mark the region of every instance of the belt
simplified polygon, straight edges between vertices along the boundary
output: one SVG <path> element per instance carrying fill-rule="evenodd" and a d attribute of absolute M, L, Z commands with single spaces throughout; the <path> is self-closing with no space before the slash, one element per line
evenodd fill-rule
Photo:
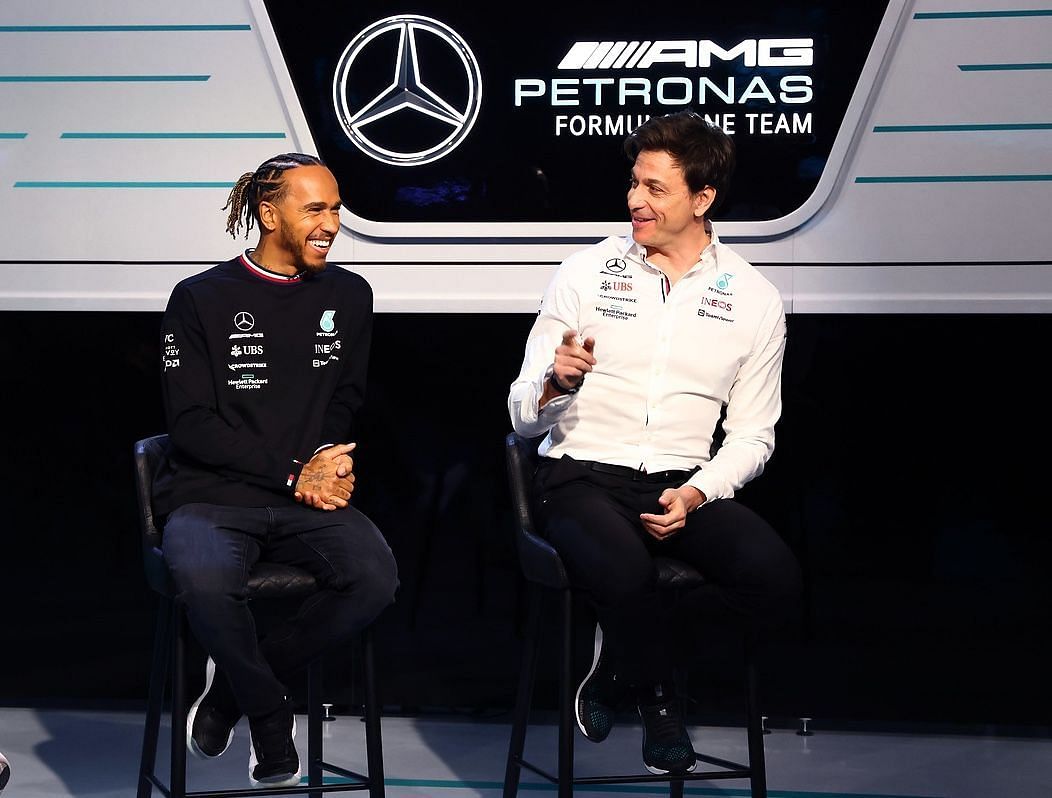
<path fill-rule="evenodd" d="M 684 481 L 698 469 L 688 470 L 668 470 L 657 472 L 647 472 L 629 467 L 594 461 L 576 460 L 582 466 L 598 472 L 612 474 L 636 481 L 652 483 Z"/>

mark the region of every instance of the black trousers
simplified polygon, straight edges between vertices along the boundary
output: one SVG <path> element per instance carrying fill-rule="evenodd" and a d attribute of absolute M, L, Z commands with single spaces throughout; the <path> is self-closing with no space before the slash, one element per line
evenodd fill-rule
<path fill-rule="evenodd" d="M 171 514 L 164 528 L 163 552 L 195 636 L 227 676 L 240 707 L 250 718 L 266 714 L 279 706 L 287 692 L 284 681 L 317 656 L 367 626 L 393 599 L 398 583 L 395 559 L 382 534 L 367 517 L 351 506 L 328 513 L 290 502 L 280 507 L 243 508 L 200 503 L 183 505 Z M 296 611 L 271 624 L 261 640 L 256 618 L 248 603 L 246 585 L 251 568 L 260 559 L 297 566 L 314 575 L 321 589 L 304 599 Z"/>
<path fill-rule="evenodd" d="M 595 470 L 566 456 L 558 460 L 542 458 L 535 476 L 536 513 L 544 535 L 561 555 L 574 587 L 582 590 L 596 609 L 603 632 L 603 655 L 616 658 L 618 672 L 641 685 L 668 679 L 674 665 L 689 651 L 689 637 L 698 635 L 707 623 L 762 630 L 793 620 L 801 591 L 800 568 L 793 554 L 775 530 L 755 512 L 731 499 L 714 500 L 687 516 L 685 528 L 660 541 L 646 532 L 638 516 L 643 512 L 663 513 L 657 499 L 665 489 L 679 487 L 685 480 L 685 473 L 663 481 L 646 481 Z M 657 593 L 653 556 L 673 557 L 695 566 L 709 581 L 675 598 Z"/>

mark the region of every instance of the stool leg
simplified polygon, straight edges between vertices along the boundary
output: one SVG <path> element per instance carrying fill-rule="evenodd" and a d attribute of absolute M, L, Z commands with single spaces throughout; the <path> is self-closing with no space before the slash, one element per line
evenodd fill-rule
<path fill-rule="evenodd" d="M 686 721 L 686 708 L 688 704 L 687 685 L 688 672 L 686 667 L 682 665 L 676 665 L 673 672 L 673 682 L 675 687 L 676 693 L 679 697 Z M 669 783 L 669 794 L 670 798 L 683 798 L 684 794 L 684 781 L 681 779 L 672 779 Z"/>
<path fill-rule="evenodd" d="M 149 689 L 138 783 L 137 798 L 150 798 L 153 788 L 150 778 L 154 776 L 160 723 L 168 661 L 171 614 L 171 602 L 162 596 L 158 607 L 151 667 Z"/>
<path fill-rule="evenodd" d="M 320 787 L 323 783 L 322 713 L 323 666 L 321 658 L 316 658 L 308 667 L 308 717 L 307 758 L 308 784 L 312 787 Z M 309 792 L 310 798 L 321 798 L 323 790 L 313 790 Z"/>
<path fill-rule="evenodd" d="M 558 775 L 558 798 L 571 798 L 573 791 L 574 749 L 574 705 L 573 660 L 573 603 L 571 590 L 563 590 L 561 605 L 561 650 L 559 712 Z"/>
<path fill-rule="evenodd" d="M 754 655 L 755 643 L 753 636 L 748 635 L 745 642 L 745 653 L 747 730 L 750 772 L 750 782 L 752 798 L 767 798 L 767 791 L 762 721 L 759 710 L 757 673 Z"/>
<path fill-rule="evenodd" d="M 378 700 L 374 664 L 372 634 L 371 629 L 367 628 L 360 634 L 360 642 L 363 670 L 367 756 L 370 798 L 384 798 L 385 791 L 380 716 L 380 708 Z"/>
<path fill-rule="evenodd" d="M 543 597 L 539 588 L 530 587 L 530 599 L 516 701 L 512 721 L 511 737 L 506 765 L 503 793 L 503 798 L 513 798 L 517 795 L 521 768 L 520 762 L 523 754 L 537 664 L 539 644 L 540 614 Z"/>
<path fill-rule="evenodd" d="M 186 645 L 187 623 L 183 607 L 177 602 L 173 602 L 173 618 L 174 634 L 172 650 L 171 731 L 171 770 L 169 798 L 185 798 L 186 784 L 186 725 L 188 713 L 185 700 L 186 690 Z"/>

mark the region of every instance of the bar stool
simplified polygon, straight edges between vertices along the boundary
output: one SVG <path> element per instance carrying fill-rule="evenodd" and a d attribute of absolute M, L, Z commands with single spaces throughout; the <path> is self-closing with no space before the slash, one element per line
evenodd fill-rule
<path fill-rule="evenodd" d="M 185 610 L 175 596 L 175 589 L 161 552 L 161 535 L 155 525 L 152 507 L 152 483 L 157 467 L 165 456 L 168 435 L 159 435 L 136 441 L 134 452 L 141 538 L 147 583 L 159 598 L 137 798 L 150 798 L 155 787 L 168 798 L 231 798 L 235 796 L 320 795 L 333 792 L 368 790 L 370 798 L 385 797 L 379 703 L 377 699 L 371 630 L 367 627 L 356 638 L 362 667 L 367 774 L 361 774 L 327 762 L 323 759 L 322 731 L 324 712 L 322 701 L 322 661 L 317 659 L 308 667 L 307 783 L 297 787 L 267 787 L 186 792 L 186 752 L 185 731 L 187 719 L 186 666 L 188 626 Z M 250 601 L 302 597 L 318 590 L 314 578 L 307 572 L 290 566 L 261 562 L 250 573 L 248 592 Z M 171 725 L 171 767 L 167 786 L 158 777 L 155 766 L 162 709 L 170 661 L 171 665 L 170 695 Z M 324 784 L 325 772 L 342 777 L 339 783 Z"/>
<path fill-rule="evenodd" d="M 684 781 L 727 779 L 749 779 L 752 798 L 767 798 L 762 721 L 758 704 L 758 682 L 753 653 L 755 640 L 747 634 L 744 655 L 746 719 L 748 759 L 744 764 L 702 754 L 696 759 L 715 768 L 682 775 L 627 774 L 578 777 L 574 775 L 574 682 L 573 678 L 574 592 L 561 559 L 553 547 L 537 534 L 532 517 L 531 496 L 539 439 L 527 439 L 510 432 L 504 439 L 509 485 L 516 514 L 516 547 L 521 571 L 530 589 L 529 608 L 503 791 L 504 798 L 516 798 L 522 768 L 526 769 L 557 785 L 559 798 L 570 798 L 576 785 L 658 782 L 669 782 L 669 793 L 672 798 L 683 798 Z M 553 775 L 525 759 L 523 754 L 536 676 L 544 598 L 553 595 L 558 598 L 558 623 L 560 635 L 557 774 Z M 687 563 L 669 558 L 655 558 L 659 590 L 684 590 L 704 583 L 703 576 Z M 686 682 L 682 668 L 677 675 L 677 682 Z"/>

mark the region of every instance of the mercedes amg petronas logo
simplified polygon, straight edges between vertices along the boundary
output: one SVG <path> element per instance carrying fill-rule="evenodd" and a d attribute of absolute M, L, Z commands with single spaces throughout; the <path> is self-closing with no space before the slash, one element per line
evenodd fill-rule
<path fill-rule="evenodd" d="M 239 311 L 234 318 L 234 325 L 238 330 L 245 331 L 251 330 L 254 326 L 254 319 L 251 313 L 244 311 Z"/>
<path fill-rule="evenodd" d="M 440 21 L 417 15 L 397 15 L 377 21 L 352 38 L 337 63 L 333 85 L 334 108 L 345 134 L 359 149 L 378 161 L 399 166 L 416 166 L 440 159 L 457 147 L 469 133 L 479 113 L 482 89 L 481 74 L 475 56 L 461 36 Z"/>

